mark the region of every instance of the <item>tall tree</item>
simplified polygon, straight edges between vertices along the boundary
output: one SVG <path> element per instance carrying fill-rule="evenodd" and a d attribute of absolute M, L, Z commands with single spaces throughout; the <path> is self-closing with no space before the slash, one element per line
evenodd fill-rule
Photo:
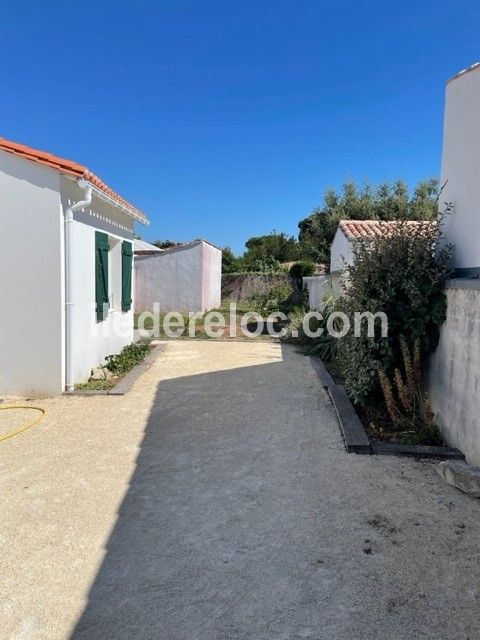
<path fill-rule="evenodd" d="M 241 259 L 237 258 L 229 247 L 224 247 L 222 251 L 222 273 L 234 273 L 241 270 Z"/>
<path fill-rule="evenodd" d="M 298 243 L 295 237 L 283 233 L 279 233 L 274 230 L 269 234 L 261 236 L 252 237 L 245 243 L 246 249 L 243 260 L 247 269 L 258 263 L 276 261 L 280 263 L 295 260 L 299 257 L 299 250 Z"/>

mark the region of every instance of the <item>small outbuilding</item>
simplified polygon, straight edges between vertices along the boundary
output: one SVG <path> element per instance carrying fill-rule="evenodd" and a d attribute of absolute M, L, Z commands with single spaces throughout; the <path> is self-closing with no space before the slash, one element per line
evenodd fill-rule
<path fill-rule="evenodd" d="M 405 225 L 410 228 L 420 225 L 431 224 L 437 224 L 433 222 L 402 220 L 382 221 L 376 220 L 341 220 L 331 245 L 330 256 L 330 274 L 303 278 L 303 283 L 308 293 L 310 309 L 321 311 L 325 305 L 325 298 L 331 294 L 337 296 L 341 294 L 344 281 L 348 276 L 348 267 L 354 264 L 355 256 L 355 249 L 359 242 L 367 243 L 378 237 L 389 236 L 398 225 Z"/>
<path fill-rule="evenodd" d="M 366 243 L 380 237 L 390 236 L 394 233 L 395 229 L 412 229 L 425 227 L 425 225 L 434 225 L 428 228 L 434 229 L 437 222 L 431 221 L 401 220 L 379 221 L 381 220 L 341 220 L 331 246 L 330 273 L 334 276 L 340 277 L 344 276 L 347 269 L 353 264 L 355 257 L 355 247 L 359 242 Z"/>
<path fill-rule="evenodd" d="M 163 250 L 137 239 L 134 244 L 135 260 L 135 311 L 153 311 L 157 309 L 161 312 L 202 312 L 221 306 L 221 281 L 222 251 L 218 248 L 205 240 L 199 239 L 188 243 L 174 246 Z"/>

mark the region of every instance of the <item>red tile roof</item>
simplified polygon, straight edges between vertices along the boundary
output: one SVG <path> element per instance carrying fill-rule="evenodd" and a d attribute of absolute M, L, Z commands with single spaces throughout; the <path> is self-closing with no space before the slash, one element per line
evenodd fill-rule
<path fill-rule="evenodd" d="M 8 152 L 26 159 L 51 168 L 58 171 L 63 174 L 85 179 L 96 188 L 104 193 L 117 203 L 126 208 L 132 217 L 145 224 L 148 224 L 148 220 L 144 213 L 139 210 L 109 187 L 97 176 L 86 167 L 71 160 L 65 159 L 45 151 L 38 150 L 22 144 L 8 140 L 4 138 L 0 138 L 0 150 Z"/>
<path fill-rule="evenodd" d="M 431 231 L 434 228 L 436 228 L 436 222 L 420 221 L 388 221 L 366 220 L 341 220 L 339 224 L 340 229 L 349 240 L 362 239 L 370 239 L 387 235 L 400 226 L 405 225 L 409 227 L 422 227 Z"/>

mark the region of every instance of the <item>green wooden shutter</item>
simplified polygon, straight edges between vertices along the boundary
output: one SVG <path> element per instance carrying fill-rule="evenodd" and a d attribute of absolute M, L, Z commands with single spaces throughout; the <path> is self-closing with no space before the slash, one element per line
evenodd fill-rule
<path fill-rule="evenodd" d="M 130 310 L 132 306 L 132 273 L 133 251 L 132 244 L 131 242 L 123 241 L 122 246 L 122 311 L 126 312 Z"/>
<path fill-rule="evenodd" d="M 97 321 L 102 321 L 108 312 L 108 306 L 109 302 L 108 293 L 108 256 L 109 248 L 108 235 L 97 231 L 95 234 L 95 257 L 96 279 L 96 307 Z"/>

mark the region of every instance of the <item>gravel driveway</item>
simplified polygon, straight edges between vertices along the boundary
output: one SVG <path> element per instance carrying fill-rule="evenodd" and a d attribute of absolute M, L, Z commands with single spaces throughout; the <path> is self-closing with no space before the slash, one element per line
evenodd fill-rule
<path fill-rule="evenodd" d="M 166 350 L 125 397 L 59 398 L 37 402 L 49 412 L 42 425 L 0 445 L 1 510 L 0 533 L 0 638 L 20 640 L 286 640 L 298 638 L 338 640 L 472 639 L 480 637 L 480 503 L 441 483 L 432 463 L 345 454 L 331 405 L 319 383 L 308 359 L 274 342 L 171 341 Z"/>

